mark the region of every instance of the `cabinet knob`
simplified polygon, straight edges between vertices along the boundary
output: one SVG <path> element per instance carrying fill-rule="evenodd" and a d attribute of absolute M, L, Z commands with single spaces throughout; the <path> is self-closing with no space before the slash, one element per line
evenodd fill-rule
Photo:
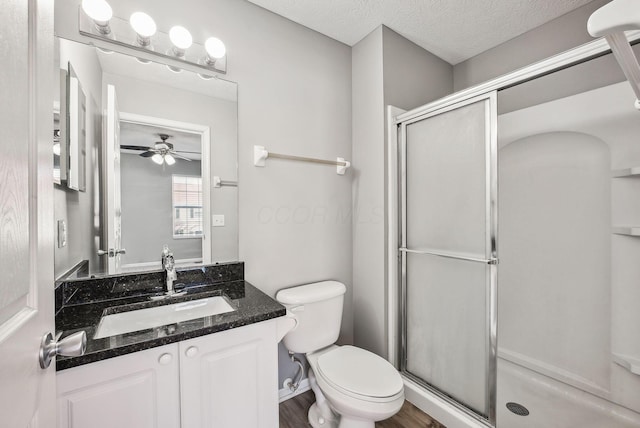
<path fill-rule="evenodd" d="M 165 365 L 169 364 L 172 360 L 173 358 L 171 354 L 169 353 L 163 353 L 158 359 L 158 360 L 161 365 Z"/>
<path fill-rule="evenodd" d="M 187 357 L 192 357 L 196 356 L 198 352 L 198 348 L 196 346 L 192 346 L 188 348 L 187 349 L 185 353 Z"/>

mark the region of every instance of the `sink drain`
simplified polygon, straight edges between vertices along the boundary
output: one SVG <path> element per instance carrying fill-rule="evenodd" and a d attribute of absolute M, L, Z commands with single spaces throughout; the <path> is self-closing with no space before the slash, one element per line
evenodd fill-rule
<path fill-rule="evenodd" d="M 529 415 L 529 412 L 527 408 L 520 404 L 513 402 L 508 402 L 506 405 L 507 409 L 511 411 L 513 413 L 520 416 L 525 416 Z"/>

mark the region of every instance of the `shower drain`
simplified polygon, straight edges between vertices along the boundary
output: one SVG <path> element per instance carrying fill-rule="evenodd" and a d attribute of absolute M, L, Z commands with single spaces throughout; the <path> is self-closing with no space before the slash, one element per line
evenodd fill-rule
<path fill-rule="evenodd" d="M 513 413 L 520 416 L 525 416 L 529 415 L 529 412 L 527 408 L 520 404 L 513 402 L 508 402 L 506 405 L 507 409 L 511 411 Z"/>

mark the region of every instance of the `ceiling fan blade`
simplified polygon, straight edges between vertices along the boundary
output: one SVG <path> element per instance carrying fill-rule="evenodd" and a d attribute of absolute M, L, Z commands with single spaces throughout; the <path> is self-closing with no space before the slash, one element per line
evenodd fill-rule
<path fill-rule="evenodd" d="M 171 152 L 170 152 L 173 157 L 174 155 L 174 157 L 188 161 L 192 161 L 192 159 L 187 158 L 178 154 L 174 151 L 173 151 Z"/>
<path fill-rule="evenodd" d="M 202 153 L 198 151 L 198 152 L 191 151 L 177 150 L 173 150 L 173 152 L 180 153 L 196 154 L 200 154 Z"/>
<path fill-rule="evenodd" d="M 145 151 L 151 149 L 148 147 L 143 146 L 127 145 L 120 145 L 120 149 L 123 150 L 138 150 Z"/>
<path fill-rule="evenodd" d="M 149 150 L 145 152 L 139 154 L 139 156 L 146 158 L 151 157 L 155 154 L 156 154 L 156 152 Z"/>

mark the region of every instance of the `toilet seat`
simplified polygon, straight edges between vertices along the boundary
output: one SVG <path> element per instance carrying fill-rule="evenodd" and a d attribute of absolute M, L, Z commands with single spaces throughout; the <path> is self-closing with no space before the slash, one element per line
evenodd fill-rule
<path fill-rule="evenodd" d="M 342 393 L 353 398 L 368 401 L 382 402 L 396 399 L 399 393 L 403 393 L 403 381 L 396 369 L 387 361 L 377 355 L 363 349 L 346 345 L 340 347 L 336 347 L 318 356 L 316 373 L 331 386 Z"/>

